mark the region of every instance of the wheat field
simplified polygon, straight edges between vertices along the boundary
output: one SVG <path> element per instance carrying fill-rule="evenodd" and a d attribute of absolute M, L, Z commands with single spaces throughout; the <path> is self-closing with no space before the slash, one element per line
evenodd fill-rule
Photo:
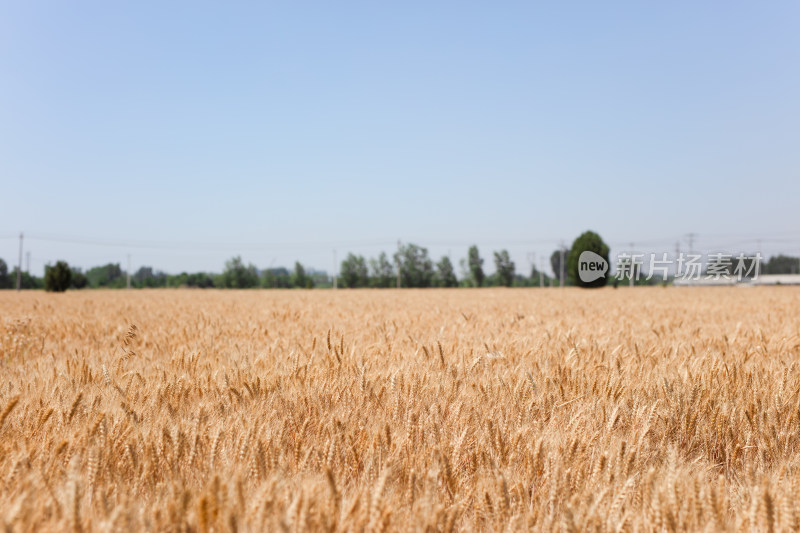
<path fill-rule="evenodd" d="M 575 289 L 322 291 L 89 291 L 60 294 L 0 292 L 0 524 L 8 531 L 691 531 L 797 531 L 800 520 L 800 290 L 781 288 L 653 288 L 583 291 Z"/>

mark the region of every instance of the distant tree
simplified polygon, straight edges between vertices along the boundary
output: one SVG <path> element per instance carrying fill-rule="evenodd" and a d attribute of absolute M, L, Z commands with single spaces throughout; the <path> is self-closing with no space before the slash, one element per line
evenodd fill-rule
<path fill-rule="evenodd" d="M 210 288 L 214 286 L 214 280 L 213 276 L 204 272 L 191 273 L 183 272 L 179 274 L 167 276 L 162 273 L 157 273 L 168 277 L 167 282 L 170 287 Z M 149 286 L 160 286 L 166 284 L 162 281 L 160 285 L 146 285 Z M 152 283 L 157 283 L 158 278 L 154 277 L 152 279 L 157 280 Z"/>
<path fill-rule="evenodd" d="M 195 273 L 189 274 L 187 281 L 187 285 L 191 287 L 206 288 L 212 288 L 214 285 L 213 281 L 213 277 L 209 274 L 205 272 L 199 272 Z"/>
<path fill-rule="evenodd" d="M 72 271 L 72 275 L 70 288 L 77 289 L 82 289 L 86 287 L 88 282 L 86 276 L 83 274 L 81 269 L 73 266 Z"/>
<path fill-rule="evenodd" d="M 401 283 L 403 287 L 422 288 L 426 288 L 431 286 L 433 279 L 433 264 L 428 255 L 427 249 L 410 243 L 401 246 L 400 250 L 394 255 L 400 271 Z"/>
<path fill-rule="evenodd" d="M 176 276 L 171 276 L 171 283 L 167 283 L 170 276 L 160 271 L 155 271 L 151 266 L 141 266 L 136 272 L 132 274 L 132 283 L 135 287 L 142 288 L 163 287 L 169 284 L 169 286 L 177 286 L 186 285 L 186 280 L 190 274 L 182 273 Z"/>
<path fill-rule="evenodd" d="M 262 280 L 262 286 L 266 288 L 290 288 L 292 284 L 290 272 L 284 267 L 279 267 L 275 268 L 265 269 Z"/>
<path fill-rule="evenodd" d="M 346 258 L 342 261 L 340 269 L 340 277 L 345 287 L 352 288 L 365 287 L 369 285 L 369 275 L 366 261 L 363 256 L 359 256 L 349 253 Z"/>
<path fill-rule="evenodd" d="M 560 283 L 562 272 L 562 268 L 561 264 L 562 258 L 562 252 L 565 260 L 563 274 L 565 279 L 564 280 L 565 284 L 567 284 L 566 259 L 570 251 L 565 247 L 563 247 L 554 251 L 551 255 L 550 260 L 551 266 L 556 283 Z"/>
<path fill-rule="evenodd" d="M 332 288 L 333 284 L 332 277 L 325 271 L 321 271 L 313 270 L 308 274 L 312 281 L 312 286 L 315 288 Z"/>
<path fill-rule="evenodd" d="M 387 288 L 394 286 L 396 278 L 395 268 L 385 252 L 381 252 L 377 259 L 370 259 L 371 282 L 374 287 Z"/>
<path fill-rule="evenodd" d="M 434 284 L 438 287 L 458 287 L 458 280 L 455 274 L 453 265 L 448 256 L 443 256 L 440 261 L 436 265 L 436 271 L 434 280 Z"/>
<path fill-rule="evenodd" d="M 5 261 L 0 258 L 0 289 L 7 289 L 13 287 L 13 283 L 9 276 L 8 271 L 8 267 Z"/>
<path fill-rule="evenodd" d="M 514 280 L 515 272 L 515 265 L 513 261 L 511 261 L 509 254 L 507 250 L 502 250 L 499 252 L 495 252 L 494 257 L 498 284 L 508 287 L 511 286 Z"/>
<path fill-rule="evenodd" d="M 44 287 L 44 279 L 32 275 L 28 272 L 22 270 L 20 277 L 21 289 L 40 289 Z M 12 285 L 12 287 L 16 287 L 17 273 L 20 269 L 18 267 L 14 267 L 13 271 L 9 275 Z"/>
<path fill-rule="evenodd" d="M 153 267 L 147 266 L 141 266 L 133 275 L 133 281 L 137 282 L 145 287 L 146 281 L 154 277 Z"/>
<path fill-rule="evenodd" d="M 166 285 L 172 287 L 180 287 L 178 288 L 190 287 L 188 280 L 190 275 L 186 272 L 182 272 L 176 275 L 171 275 L 167 276 L 167 281 Z M 134 279 L 133 286 L 138 286 Z"/>
<path fill-rule="evenodd" d="M 468 251 L 468 265 L 471 277 L 476 287 L 480 287 L 484 284 L 485 275 L 483 268 L 483 260 L 480 256 L 477 246 L 473 244 Z"/>
<path fill-rule="evenodd" d="M 595 280 L 589 282 L 585 282 L 580 279 L 579 272 L 579 259 L 581 254 L 586 251 L 590 251 L 598 255 L 604 259 L 607 265 L 609 264 L 609 247 L 598 234 L 592 231 L 587 231 L 576 238 L 568 255 L 566 267 L 570 282 L 573 284 L 583 288 L 595 288 L 602 287 L 606 285 L 610 276 L 609 271 Z"/>
<path fill-rule="evenodd" d="M 531 279 L 522 274 L 515 273 L 511 286 L 516 287 L 529 287 L 533 285 Z"/>
<path fill-rule="evenodd" d="M 45 270 L 44 286 L 46 291 L 51 292 L 64 292 L 69 288 L 72 280 L 72 271 L 67 263 L 63 261 L 58 261 L 55 265 L 46 267 Z"/>
<path fill-rule="evenodd" d="M 123 272 L 119 263 L 108 263 L 108 264 L 91 268 L 86 273 L 87 280 L 89 285 L 94 288 L 101 287 L 122 287 L 122 278 Z"/>
<path fill-rule="evenodd" d="M 226 262 L 225 269 L 220 278 L 221 287 L 228 288 L 250 288 L 259 286 L 259 278 L 256 267 L 251 264 L 245 266 L 240 256 L 236 256 Z"/>
<path fill-rule="evenodd" d="M 550 282 L 549 277 L 542 272 L 538 271 L 538 269 L 533 265 L 531 272 L 528 285 L 534 287 L 549 286 Z"/>
<path fill-rule="evenodd" d="M 783 255 L 780 255 L 771 257 L 763 266 L 761 273 L 768 274 L 795 274 L 800 273 L 800 258 Z"/>
<path fill-rule="evenodd" d="M 460 281 L 459 286 L 464 287 L 471 287 L 473 284 L 473 282 L 466 258 L 461 258 L 459 261 Z"/>
<path fill-rule="evenodd" d="M 297 288 L 313 288 L 313 282 L 311 278 L 307 275 L 304 266 L 299 262 L 295 263 L 294 271 L 291 278 L 292 280 L 292 285 Z"/>

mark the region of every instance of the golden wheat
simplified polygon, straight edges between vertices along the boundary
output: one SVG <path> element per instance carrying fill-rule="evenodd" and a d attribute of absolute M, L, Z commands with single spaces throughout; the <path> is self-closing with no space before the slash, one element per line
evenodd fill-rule
<path fill-rule="evenodd" d="M 579 531 L 797 531 L 800 518 L 800 291 L 792 288 L 645 289 L 612 290 L 252 291 L 91 291 L 62 294 L 0 292 L 0 526 L 10 531 L 115 530 L 192 531 L 409 531 L 512 530 Z"/>

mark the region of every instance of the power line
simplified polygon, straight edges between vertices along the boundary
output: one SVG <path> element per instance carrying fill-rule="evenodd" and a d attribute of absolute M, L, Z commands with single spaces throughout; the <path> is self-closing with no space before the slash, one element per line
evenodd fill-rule
<path fill-rule="evenodd" d="M 378 240 L 372 241 L 342 241 L 333 243 L 320 241 L 316 242 L 243 242 L 239 243 L 206 241 L 202 242 L 180 241 L 132 241 L 122 240 L 116 241 L 101 239 L 48 235 L 29 235 L 27 238 L 45 242 L 53 242 L 69 244 L 80 244 L 90 246 L 161 249 L 178 249 L 216 251 L 225 251 L 247 249 L 261 250 L 268 249 L 275 249 L 314 248 L 333 244 L 344 247 L 379 246 L 386 246 L 392 244 L 391 241 Z"/>
<path fill-rule="evenodd" d="M 385 239 L 342 241 L 272 242 L 190 241 L 163 241 L 115 240 L 48 234 L 29 234 L 25 236 L 30 240 L 59 243 L 103 247 L 182 250 L 197 251 L 257 251 L 283 249 L 288 250 L 318 248 L 322 247 L 351 248 L 378 246 L 391 246 L 393 242 Z M 454 239 L 438 239 L 434 240 L 420 239 L 408 239 L 422 241 L 428 246 L 469 246 L 479 241 L 485 245 L 509 247 L 552 244 L 553 245 L 563 244 L 563 240 L 554 238 L 542 238 L 525 240 L 481 239 L 470 240 Z M 800 234 L 784 232 L 770 237 L 743 237 L 729 244 L 733 245 L 761 241 L 765 243 L 796 243 L 800 238 Z M 640 246 L 667 245 L 674 242 L 674 236 L 665 238 L 635 239 Z M 614 247 L 625 247 L 630 241 L 613 241 L 608 244 Z M 16 235 L 0 234 L 0 238 L 16 238 Z M 696 234 L 686 234 L 693 240 Z M 706 237 L 716 237 L 720 235 L 707 234 Z M 799 235 L 795 239 L 785 235 Z"/>

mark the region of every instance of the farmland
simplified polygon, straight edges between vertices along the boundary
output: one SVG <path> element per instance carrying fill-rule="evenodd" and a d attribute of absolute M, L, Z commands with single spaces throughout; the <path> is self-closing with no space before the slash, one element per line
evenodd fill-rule
<path fill-rule="evenodd" d="M 412 530 L 707 531 L 798 530 L 800 515 L 800 290 L 779 288 L 512 289 L 463 290 L 217 291 L 181 290 L 68 292 L 62 295 L 0 291 L 0 524 L 12 531 L 110 530 L 197 531 Z"/>

